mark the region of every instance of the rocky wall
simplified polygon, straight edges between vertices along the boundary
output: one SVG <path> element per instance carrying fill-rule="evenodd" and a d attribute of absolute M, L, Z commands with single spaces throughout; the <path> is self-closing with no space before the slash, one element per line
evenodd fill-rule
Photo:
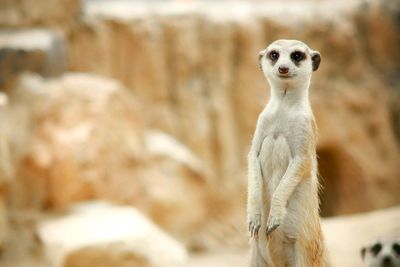
<path fill-rule="evenodd" d="M 14 157 L 15 180 L 12 184 L 9 203 L 10 209 L 16 212 L 22 212 L 51 210 L 62 211 L 77 202 L 96 199 L 108 200 L 115 203 L 132 205 L 140 209 L 153 220 L 189 246 L 196 246 L 200 230 L 210 217 L 212 208 L 219 200 L 215 195 L 209 172 L 203 166 L 203 162 L 184 145 L 171 136 L 163 132 L 146 128 L 141 117 L 144 107 L 135 98 L 132 93 L 116 81 L 92 74 L 68 73 L 57 79 L 44 79 L 36 75 L 23 75 L 11 97 L 10 117 L 13 139 L 11 144 Z"/>
<path fill-rule="evenodd" d="M 4 93 L 0 93 L 0 255 L 6 245 L 6 243 L 9 235 L 8 230 L 8 216 L 6 200 L 7 198 L 8 188 L 12 178 L 13 172 L 13 167 L 11 163 L 10 155 L 10 151 L 8 133 L 9 129 L 8 112 L 8 97 Z"/>
<path fill-rule="evenodd" d="M 391 1 L 294 3 L 290 5 L 273 3 L 205 3 L 195 2 L 178 5 L 162 2 L 149 5 L 139 3 L 88 1 L 84 11 L 85 24 L 74 29 L 68 38 L 70 42 L 70 69 L 94 72 L 119 79 L 133 90 L 138 99 L 148 107 L 143 114 L 145 124 L 150 127 L 160 129 L 174 136 L 194 151 L 212 172 L 214 183 L 230 192 L 245 192 L 246 168 L 246 157 L 257 117 L 268 99 L 268 85 L 258 68 L 257 53 L 276 38 L 291 38 L 303 40 L 322 54 L 322 67 L 314 74 L 310 94 L 319 129 L 318 149 L 321 179 L 324 189 L 322 195 L 322 214 L 328 216 L 372 209 L 392 205 L 400 201 L 398 192 L 400 171 L 398 164 L 400 158 L 398 142 L 398 86 L 399 54 L 399 30 L 396 18 L 400 10 Z"/>
<path fill-rule="evenodd" d="M 15 28 L 27 27 L 48 26 L 66 29 L 79 17 L 80 7 L 80 0 L 62 0 L 58 1 L 46 0 L 37 1 L 23 0 L 0 0 L 0 27 Z"/>

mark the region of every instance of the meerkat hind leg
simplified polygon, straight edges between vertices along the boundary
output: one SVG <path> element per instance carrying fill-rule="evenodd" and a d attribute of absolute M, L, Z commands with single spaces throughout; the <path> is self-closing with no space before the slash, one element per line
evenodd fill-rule
<path fill-rule="evenodd" d="M 267 249 L 268 244 L 267 243 L 266 237 L 262 236 L 260 236 L 256 239 L 251 240 L 251 250 L 250 248 L 251 254 L 250 267 L 277 267 L 272 261 L 268 252 Z"/>
<path fill-rule="evenodd" d="M 266 223 L 268 218 L 270 198 L 268 190 L 268 184 L 272 174 L 272 162 L 270 159 L 273 151 L 275 139 L 271 136 L 266 136 L 262 141 L 260 149 L 258 152 L 258 157 L 261 171 L 263 179 L 263 188 L 259 188 L 259 190 L 262 190 L 262 224 L 260 229 L 260 233 L 257 237 L 251 240 L 251 254 L 250 267 L 276 267 L 271 261 L 268 249 L 267 248 L 268 246 L 266 237 L 264 234 Z"/>
<path fill-rule="evenodd" d="M 253 240 L 251 247 L 251 252 L 250 267 L 269 267 L 264 259 L 261 254 L 259 250 L 258 245 L 256 240 Z"/>

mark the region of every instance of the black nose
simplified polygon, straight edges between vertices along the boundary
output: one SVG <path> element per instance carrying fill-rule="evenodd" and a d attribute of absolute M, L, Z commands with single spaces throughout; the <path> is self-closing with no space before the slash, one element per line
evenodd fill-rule
<path fill-rule="evenodd" d="M 385 256 L 382 260 L 383 267 L 384 266 L 392 266 L 391 263 L 392 265 L 392 260 L 390 256 Z"/>
<path fill-rule="evenodd" d="M 279 73 L 282 74 L 287 74 L 289 70 L 289 68 L 285 66 L 280 66 L 278 69 Z"/>

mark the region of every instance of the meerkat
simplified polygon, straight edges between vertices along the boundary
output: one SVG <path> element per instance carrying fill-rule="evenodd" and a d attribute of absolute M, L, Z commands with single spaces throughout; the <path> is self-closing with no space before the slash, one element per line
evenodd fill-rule
<path fill-rule="evenodd" d="M 308 95 L 309 88 L 312 72 L 318 70 L 321 60 L 320 52 L 311 50 L 305 43 L 295 40 L 277 40 L 260 52 L 259 59 L 260 67 L 270 86 L 270 99 L 258 118 L 255 132 L 248 157 L 248 225 L 251 237 L 251 252 L 250 267 L 325 267 L 323 239 L 320 225 L 317 169 L 316 146 L 316 126 Z"/>
<path fill-rule="evenodd" d="M 400 236 L 395 237 L 386 237 L 377 239 L 365 246 L 361 250 L 361 256 L 365 267 L 400 267 Z"/>

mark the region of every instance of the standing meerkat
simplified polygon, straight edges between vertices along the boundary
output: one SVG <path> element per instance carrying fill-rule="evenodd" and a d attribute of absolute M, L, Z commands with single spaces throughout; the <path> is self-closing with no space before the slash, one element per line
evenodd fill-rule
<path fill-rule="evenodd" d="M 325 267 L 323 240 L 320 223 L 319 208 L 316 148 L 316 126 L 308 96 L 308 92 L 312 73 L 318 69 L 321 59 L 320 53 L 312 50 L 304 43 L 296 40 L 277 40 L 269 45 L 266 49 L 260 52 L 259 59 L 260 66 L 270 85 L 270 99 L 266 106 L 259 116 L 248 159 L 248 222 L 251 235 L 251 267 Z"/>

